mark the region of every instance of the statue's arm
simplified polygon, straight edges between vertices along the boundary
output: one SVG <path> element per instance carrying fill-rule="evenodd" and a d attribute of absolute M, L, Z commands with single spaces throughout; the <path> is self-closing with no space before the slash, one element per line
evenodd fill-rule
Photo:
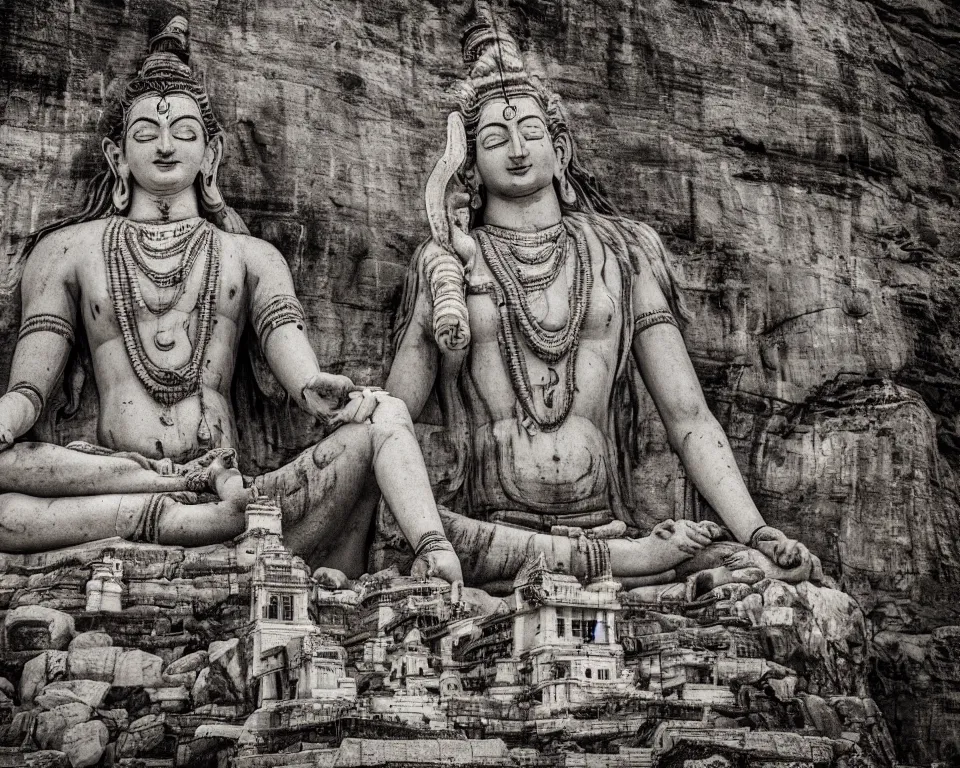
<path fill-rule="evenodd" d="M 414 422 L 419 418 L 433 388 L 438 372 L 440 352 L 433 335 L 432 306 L 429 283 L 423 272 L 423 258 L 418 258 L 412 266 L 404 290 L 413 296 L 404 296 L 404 302 L 412 298 L 412 311 L 405 319 L 405 326 L 401 331 L 401 336 L 385 387 L 390 393 L 404 401 Z"/>
<path fill-rule="evenodd" d="M 802 543 L 787 537 L 779 530 L 767 525 L 752 499 L 734 457 L 726 434 L 708 407 L 685 345 L 662 290 L 648 263 L 641 259 L 633 283 L 633 305 L 636 324 L 632 348 L 642 377 L 664 423 L 671 446 L 681 459 L 687 474 L 701 494 L 718 514 L 739 542 L 755 547 L 785 568 L 810 564 L 813 573 L 820 573 L 819 562 Z"/>
<path fill-rule="evenodd" d="M 68 232 L 53 232 L 39 242 L 27 260 L 21 280 L 22 314 L 20 331 L 12 362 L 7 392 L 0 400 L 0 448 L 8 446 L 16 438 L 27 432 L 37 421 L 51 392 L 63 373 L 74 338 L 79 292 L 76 265 Z"/>
<path fill-rule="evenodd" d="M 288 395 L 304 410 L 326 422 L 330 421 L 338 407 L 343 404 L 354 385 L 348 377 L 322 372 L 307 335 L 304 312 L 295 294 L 292 277 L 284 258 L 277 250 L 264 241 L 247 238 L 244 247 L 246 292 L 249 303 L 249 316 L 263 353 L 271 370 Z"/>
<path fill-rule="evenodd" d="M 663 250 L 655 233 L 646 235 L 657 240 L 650 244 L 655 253 L 640 252 L 633 261 L 636 272 L 632 281 L 632 298 L 635 322 L 633 352 L 642 377 L 664 423 L 671 446 L 681 459 L 688 476 L 738 540 L 746 544 L 755 531 L 765 524 L 749 493 L 735 460 L 726 435 L 708 407 L 681 334 L 663 292 L 662 281 L 656 279 L 650 261 L 663 257 Z"/>

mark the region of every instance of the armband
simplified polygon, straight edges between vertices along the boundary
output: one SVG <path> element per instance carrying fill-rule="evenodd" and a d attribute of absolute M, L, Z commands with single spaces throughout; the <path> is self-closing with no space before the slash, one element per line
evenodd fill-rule
<path fill-rule="evenodd" d="M 254 321 L 254 327 L 262 348 L 265 347 L 266 341 L 270 334 L 279 327 L 291 323 L 297 323 L 299 329 L 303 330 L 305 322 L 305 314 L 302 306 L 295 296 L 283 295 L 274 298 L 267 303 L 257 315 Z"/>
<path fill-rule="evenodd" d="M 66 339 L 71 346 L 75 340 L 74 328 L 70 322 L 54 314 L 39 314 L 26 319 L 21 325 L 18 337 L 18 341 L 30 334 L 44 331 L 54 333 Z"/>
<path fill-rule="evenodd" d="M 8 393 L 15 392 L 28 399 L 33 406 L 35 411 L 35 416 L 39 417 L 43 410 L 45 405 L 45 400 L 43 395 L 39 389 L 34 385 L 27 382 L 18 382 L 8 388 Z"/>
<path fill-rule="evenodd" d="M 636 317 L 634 323 L 634 333 L 639 333 L 655 325 L 664 323 L 679 327 L 677 320 L 669 310 L 663 309 L 644 312 Z"/>

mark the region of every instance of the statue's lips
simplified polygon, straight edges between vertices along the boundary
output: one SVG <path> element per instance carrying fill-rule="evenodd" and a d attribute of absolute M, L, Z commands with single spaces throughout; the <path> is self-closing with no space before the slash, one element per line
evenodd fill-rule
<path fill-rule="evenodd" d="M 169 161 L 157 160 L 152 163 L 162 170 L 168 170 L 173 168 L 181 162 L 179 161 L 171 160 Z"/>
<path fill-rule="evenodd" d="M 509 168 L 506 169 L 510 174 L 515 175 L 521 176 L 523 175 L 532 168 L 532 164 L 528 164 L 526 165 Z"/>

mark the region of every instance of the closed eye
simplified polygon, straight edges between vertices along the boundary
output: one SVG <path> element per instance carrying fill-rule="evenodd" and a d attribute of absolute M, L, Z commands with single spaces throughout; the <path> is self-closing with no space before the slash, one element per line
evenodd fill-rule
<path fill-rule="evenodd" d="M 482 140 L 481 145 L 484 149 L 494 149 L 508 143 L 508 138 L 502 134 L 488 133 L 488 135 Z"/>

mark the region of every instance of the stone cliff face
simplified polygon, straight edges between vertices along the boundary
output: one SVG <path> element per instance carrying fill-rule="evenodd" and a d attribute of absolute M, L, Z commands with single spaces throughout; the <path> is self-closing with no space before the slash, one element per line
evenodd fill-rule
<path fill-rule="evenodd" d="M 903 762 L 947 759 L 960 751 L 955 635 L 960 587 L 960 510 L 955 473 L 960 465 L 958 313 L 960 13 L 939 0 L 655 0 L 651 2 L 512 0 L 502 10 L 533 62 L 562 95 L 582 156 L 626 215 L 652 223 L 672 249 L 693 315 L 686 338 L 711 403 L 726 428 L 766 519 L 807 542 L 841 584 L 861 601 L 875 628 L 874 693 L 886 713 Z M 253 230 L 285 252 L 307 311 L 322 364 L 363 382 L 382 383 L 390 361 L 389 333 L 404 272 L 417 242 L 427 234 L 420 193 L 444 138 L 445 89 L 459 74 L 458 26 L 468 3 L 439 0 L 316 2 L 273 0 L 116 3 L 4 2 L 0 22 L 0 176 L 2 280 L 0 369 L 7 371 L 18 319 L 19 248 L 28 231 L 80 207 L 85 183 L 101 168 L 96 122 L 109 90 L 139 62 L 148 39 L 176 12 L 190 16 L 195 62 L 206 74 L 228 141 L 222 187 Z M 688 495 L 652 408 L 635 469 L 645 502 L 641 522 L 676 515 Z M 274 413 L 268 438 L 245 436 L 251 466 L 276 463 L 283 449 L 310 441 L 310 425 L 286 411 Z M 59 437 L 92 436 L 90 406 L 58 432 Z M 240 410 L 262 411 L 261 401 L 243 397 Z"/>

